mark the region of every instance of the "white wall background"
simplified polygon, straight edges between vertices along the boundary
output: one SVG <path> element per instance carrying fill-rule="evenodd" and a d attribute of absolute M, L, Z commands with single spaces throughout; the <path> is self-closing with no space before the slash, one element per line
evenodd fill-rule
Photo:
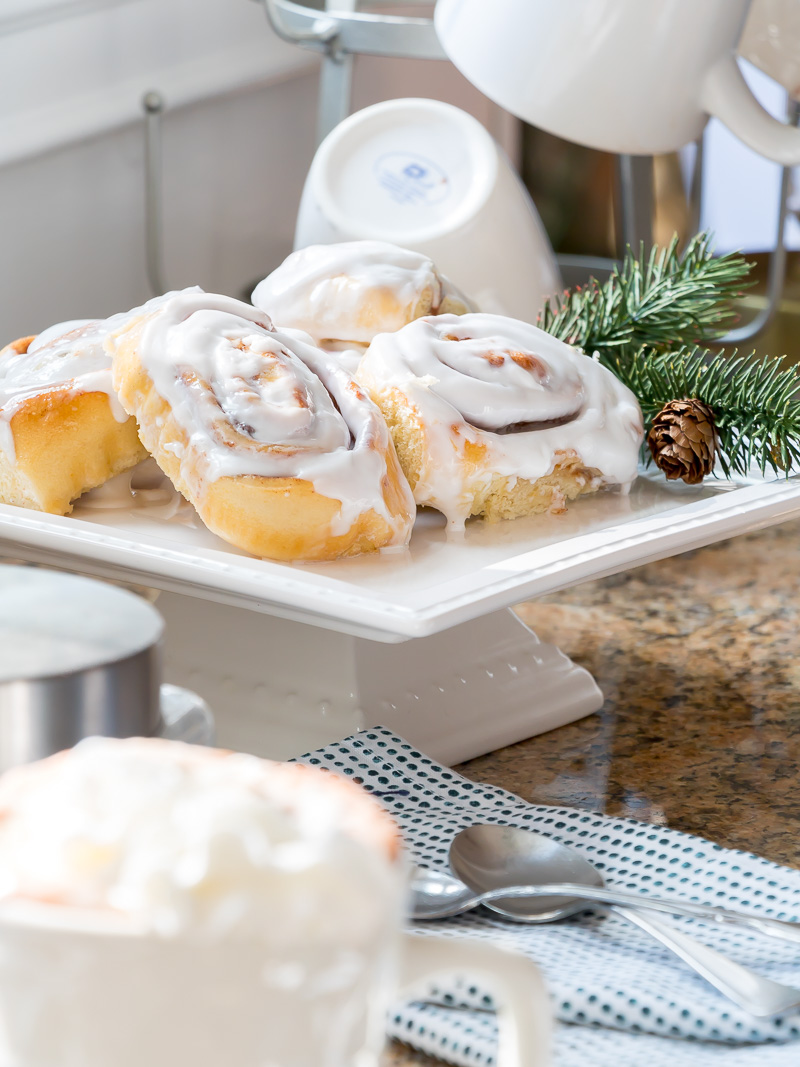
<path fill-rule="evenodd" d="M 297 203 L 314 147 L 317 82 L 313 57 L 274 38 L 261 7 L 248 0 L 0 0 L 0 344 L 63 319 L 108 314 L 134 305 L 148 296 L 144 263 L 144 145 L 140 98 L 154 88 L 165 96 L 164 165 L 165 275 L 170 288 L 194 284 L 235 295 L 275 266 L 290 251 Z M 467 107 L 510 145 L 514 127 L 446 63 L 415 63 L 364 58 L 356 64 L 354 107 L 400 95 L 434 96 Z"/>

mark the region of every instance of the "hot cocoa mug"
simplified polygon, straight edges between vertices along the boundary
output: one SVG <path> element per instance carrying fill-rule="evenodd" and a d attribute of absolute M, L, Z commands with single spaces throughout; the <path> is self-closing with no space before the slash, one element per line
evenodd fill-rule
<path fill-rule="evenodd" d="M 800 165 L 800 132 L 771 117 L 751 94 L 738 67 L 735 52 L 751 0 L 492 0 L 438 0 L 434 18 L 437 32 L 448 57 L 474 85 L 506 109 L 534 125 L 571 141 L 610 152 L 647 155 L 674 151 L 699 137 L 709 116 L 716 116 L 745 144 L 767 158 L 788 165 Z"/>
<path fill-rule="evenodd" d="M 152 739 L 95 739 L 83 742 L 68 753 L 11 771 L 0 782 L 0 1063 L 5 1067 L 362 1067 L 375 1066 L 384 1042 L 387 1012 L 398 997 L 424 996 L 432 978 L 461 974 L 487 988 L 499 1005 L 500 1067 L 541 1067 L 548 1062 L 549 1006 L 538 968 L 525 958 L 475 941 L 402 934 L 406 870 L 389 818 L 356 786 L 323 771 Z"/>

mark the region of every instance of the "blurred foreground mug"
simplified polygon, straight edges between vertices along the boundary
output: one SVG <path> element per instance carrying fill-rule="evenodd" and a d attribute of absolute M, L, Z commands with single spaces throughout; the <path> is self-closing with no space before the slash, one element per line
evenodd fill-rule
<path fill-rule="evenodd" d="M 402 934 L 406 871 L 390 820 L 359 787 L 320 770 L 152 739 L 117 740 L 94 738 L 61 755 L 10 772 L 0 782 L 0 1063 L 5 1067 L 351 1067 L 375 1067 L 385 1040 L 387 1011 L 399 996 L 424 996 L 433 977 L 464 975 L 486 987 L 498 1005 L 500 1040 L 498 1067 L 541 1067 L 549 1062 L 549 1004 L 540 973 L 530 960 L 480 942 Z"/>
<path fill-rule="evenodd" d="M 786 165 L 800 165 L 800 132 L 770 116 L 751 94 L 738 67 L 735 52 L 751 0 L 492 0 L 437 0 L 435 26 L 444 50 L 459 70 L 485 94 L 512 113 L 538 127 L 576 143 L 616 153 L 655 154 L 674 151 L 699 137 L 709 116 L 717 116 L 743 143 L 768 158 Z"/>

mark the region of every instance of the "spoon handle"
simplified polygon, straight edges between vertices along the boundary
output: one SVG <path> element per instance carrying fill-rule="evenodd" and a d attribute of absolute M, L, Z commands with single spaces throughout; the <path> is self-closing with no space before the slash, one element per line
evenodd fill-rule
<path fill-rule="evenodd" d="M 487 903 L 507 897 L 544 896 L 570 896 L 614 906 L 629 906 L 641 910 L 656 911 L 671 915 L 678 915 L 748 928 L 780 939 L 800 942 L 800 923 L 753 915 L 713 906 L 673 899 L 668 900 L 649 896 L 604 888 L 567 883 L 525 886 L 491 890 L 481 894 L 470 904 Z"/>
<path fill-rule="evenodd" d="M 765 1017 L 783 1013 L 800 1004 L 800 990 L 772 981 L 736 963 L 729 958 L 651 916 L 646 916 L 636 908 L 612 907 L 612 910 L 648 933 L 681 958 L 718 990 L 743 1009 L 756 1016 Z"/>

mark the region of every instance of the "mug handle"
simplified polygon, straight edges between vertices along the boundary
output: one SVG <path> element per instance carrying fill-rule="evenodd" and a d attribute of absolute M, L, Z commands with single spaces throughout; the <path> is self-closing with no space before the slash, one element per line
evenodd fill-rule
<path fill-rule="evenodd" d="M 743 143 L 763 156 L 785 166 L 800 165 L 800 130 L 776 119 L 765 110 L 753 95 L 742 74 L 733 51 L 718 60 L 707 73 L 701 87 L 700 105 L 707 113 L 720 119 Z"/>
<path fill-rule="evenodd" d="M 425 997 L 429 991 L 431 979 L 469 974 L 470 979 L 482 980 L 491 992 L 497 1007 L 497 1020 L 499 1031 L 499 1048 L 496 1067 L 545 1067 L 550 1062 L 551 1018 L 548 994 L 540 971 L 533 962 L 520 954 L 472 939 L 460 939 L 404 934 L 403 939 L 403 956 L 400 975 L 400 998 Z"/>
<path fill-rule="evenodd" d="M 160 685 L 160 698 L 161 728 L 158 735 L 167 739 L 207 746 L 213 746 L 215 742 L 215 724 L 213 714 L 204 700 L 197 694 L 187 689 L 166 683 Z"/>

